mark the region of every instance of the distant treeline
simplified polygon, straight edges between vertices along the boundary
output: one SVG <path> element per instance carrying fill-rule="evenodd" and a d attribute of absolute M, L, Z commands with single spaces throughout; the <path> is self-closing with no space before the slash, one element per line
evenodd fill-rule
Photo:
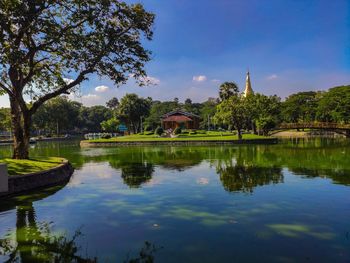
<path fill-rule="evenodd" d="M 237 90 L 230 91 L 230 83 L 225 83 L 220 86 L 219 98 L 210 98 L 206 101 L 201 103 L 193 103 L 190 98 L 181 103 L 177 98 L 171 101 L 160 101 L 149 98 L 142 98 L 135 94 L 128 94 L 119 100 L 114 97 L 104 105 L 87 107 L 78 102 L 69 100 L 65 95 L 48 101 L 34 116 L 32 130 L 34 134 L 79 133 L 107 131 L 116 131 L 120 124 L 127 126 L 130 131 L 135 133 L 141 131 L 141 125 L 144 130 L 153 130 L 160 125 L 161 116 L 175 109 L 181 109 L 201 116 L 200 129 L 216 128 L 234 129 L 236 125 L 231 125 L 230 121 L 223 121 L 226 113 L 236 109 L 233 107 L 225 107 L 225 103 Z M 292 94 L 283 101 L 277 96 L 265 96 L 261 94 L 256 94 L 240 100 L 231 100 L 230 104 L 245 102 L 239 105 L 242 110 L 235 114 L 245 114 L 240 128 L 244 129 L 257 128 L 268 130 L 283 122 L 288 123 L 321 121 L 320 122 L 350 123 L 350 85 L 331 88 L 327 91 L 311 91 Z M 10 110 L 6 108 L 0 108 L 0 131 L 10 131 Z M 229 120 L 236 115 L 230 114 Z"/>

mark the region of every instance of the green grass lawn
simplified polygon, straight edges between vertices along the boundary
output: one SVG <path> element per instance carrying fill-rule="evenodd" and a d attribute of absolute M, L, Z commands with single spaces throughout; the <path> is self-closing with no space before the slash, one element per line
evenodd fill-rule
<path fill-rule="evenodd" d="M 57 157 L 47 157 L 43 158 L 38 158 L 26 160 L 16 160 L 8 158 L 4 159 L 0 159 L 0 163 L 6 163 L 8 167 L 8 172 L 10 176 L 13 175 L 20 175 L 37 172 L 47 170 L 55 167 L 62 163 L 64 159 Z"/>
<path fill-rule="evenodd" d="M 238 140 L 238 136 L 233 134 L 229 132 L 206 132 L 208 133 L 186 134 L 181 134 L 177 136 L 179 137 L 173 138 L 169 138 L 159 137 L 153 134 L 149 135 L 135 134 L 136 135 L 123 136 L 115 138 L 107 139 L 99 139 L 89 140 L 89 142 L 131 142 L 154 141 L 197 141 L 206 140 L 210 141 L 223 140 L 221 141 L 228 140 Z M 270 138 L 268 137 L 260 136 L 252 134 L 244 134 L 243 139 L 259 139 Z"/>

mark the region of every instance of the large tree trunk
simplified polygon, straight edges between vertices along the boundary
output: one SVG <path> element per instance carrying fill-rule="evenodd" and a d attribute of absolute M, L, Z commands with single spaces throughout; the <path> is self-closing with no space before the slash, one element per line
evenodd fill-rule
<path fill-rule="evenodd" d="M 18 103 L 15 98 L 10 98 L 11 109 L 11 113 L 12 127 L 14 144 L 13 151 L 13 159 L 29 159 L 29 150 L 30 130 L 31 118 L 29 114 L 22 112 Z"/>
<path fill-rule="evenodd" d="M 256 125 L 254 121 L 251 122 L 253 132 L 256 136 L 258 134 Z"/>
<path fill-rule="evenodd" d="M 242 140 L 242 133 L 241 128 L 237 128 L 237 130 L 238 140 Z"/>

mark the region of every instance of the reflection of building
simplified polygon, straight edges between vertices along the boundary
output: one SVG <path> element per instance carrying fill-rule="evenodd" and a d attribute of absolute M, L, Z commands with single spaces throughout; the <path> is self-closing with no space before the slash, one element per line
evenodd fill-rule
<path fill-rule="evenodd" d="M 187 112 L 179 110 L 175 110 L 173 111 L 168 113 L 162 116 L 161 120 L 163 129 L 167 130 L 168 129 L 174 129 L 178 127 L 185 129 L 199 129 L 200 117 L 200 116 Z"/>

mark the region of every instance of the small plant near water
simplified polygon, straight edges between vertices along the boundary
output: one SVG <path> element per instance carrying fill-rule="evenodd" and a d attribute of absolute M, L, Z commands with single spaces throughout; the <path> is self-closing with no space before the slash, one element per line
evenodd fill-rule
<path fill-rule="evenodd" d="M 102 139 L 110 139 L 112 137 L 111 134 L 107 133 L 103 133 L 101 136 Z"/>
<path fill-rule="evenodd" d="M 155 131 L 155 135 L 161 136 L 162 135 L 164 131 L 163 128 L 158 126 Z"/>
<path fill-rule="evenodd" d="M 176 127 L 178 128 L 175 128 L 174 133 L 176 135 L 181 134 L 182 131 L 180 127 Z"/>

